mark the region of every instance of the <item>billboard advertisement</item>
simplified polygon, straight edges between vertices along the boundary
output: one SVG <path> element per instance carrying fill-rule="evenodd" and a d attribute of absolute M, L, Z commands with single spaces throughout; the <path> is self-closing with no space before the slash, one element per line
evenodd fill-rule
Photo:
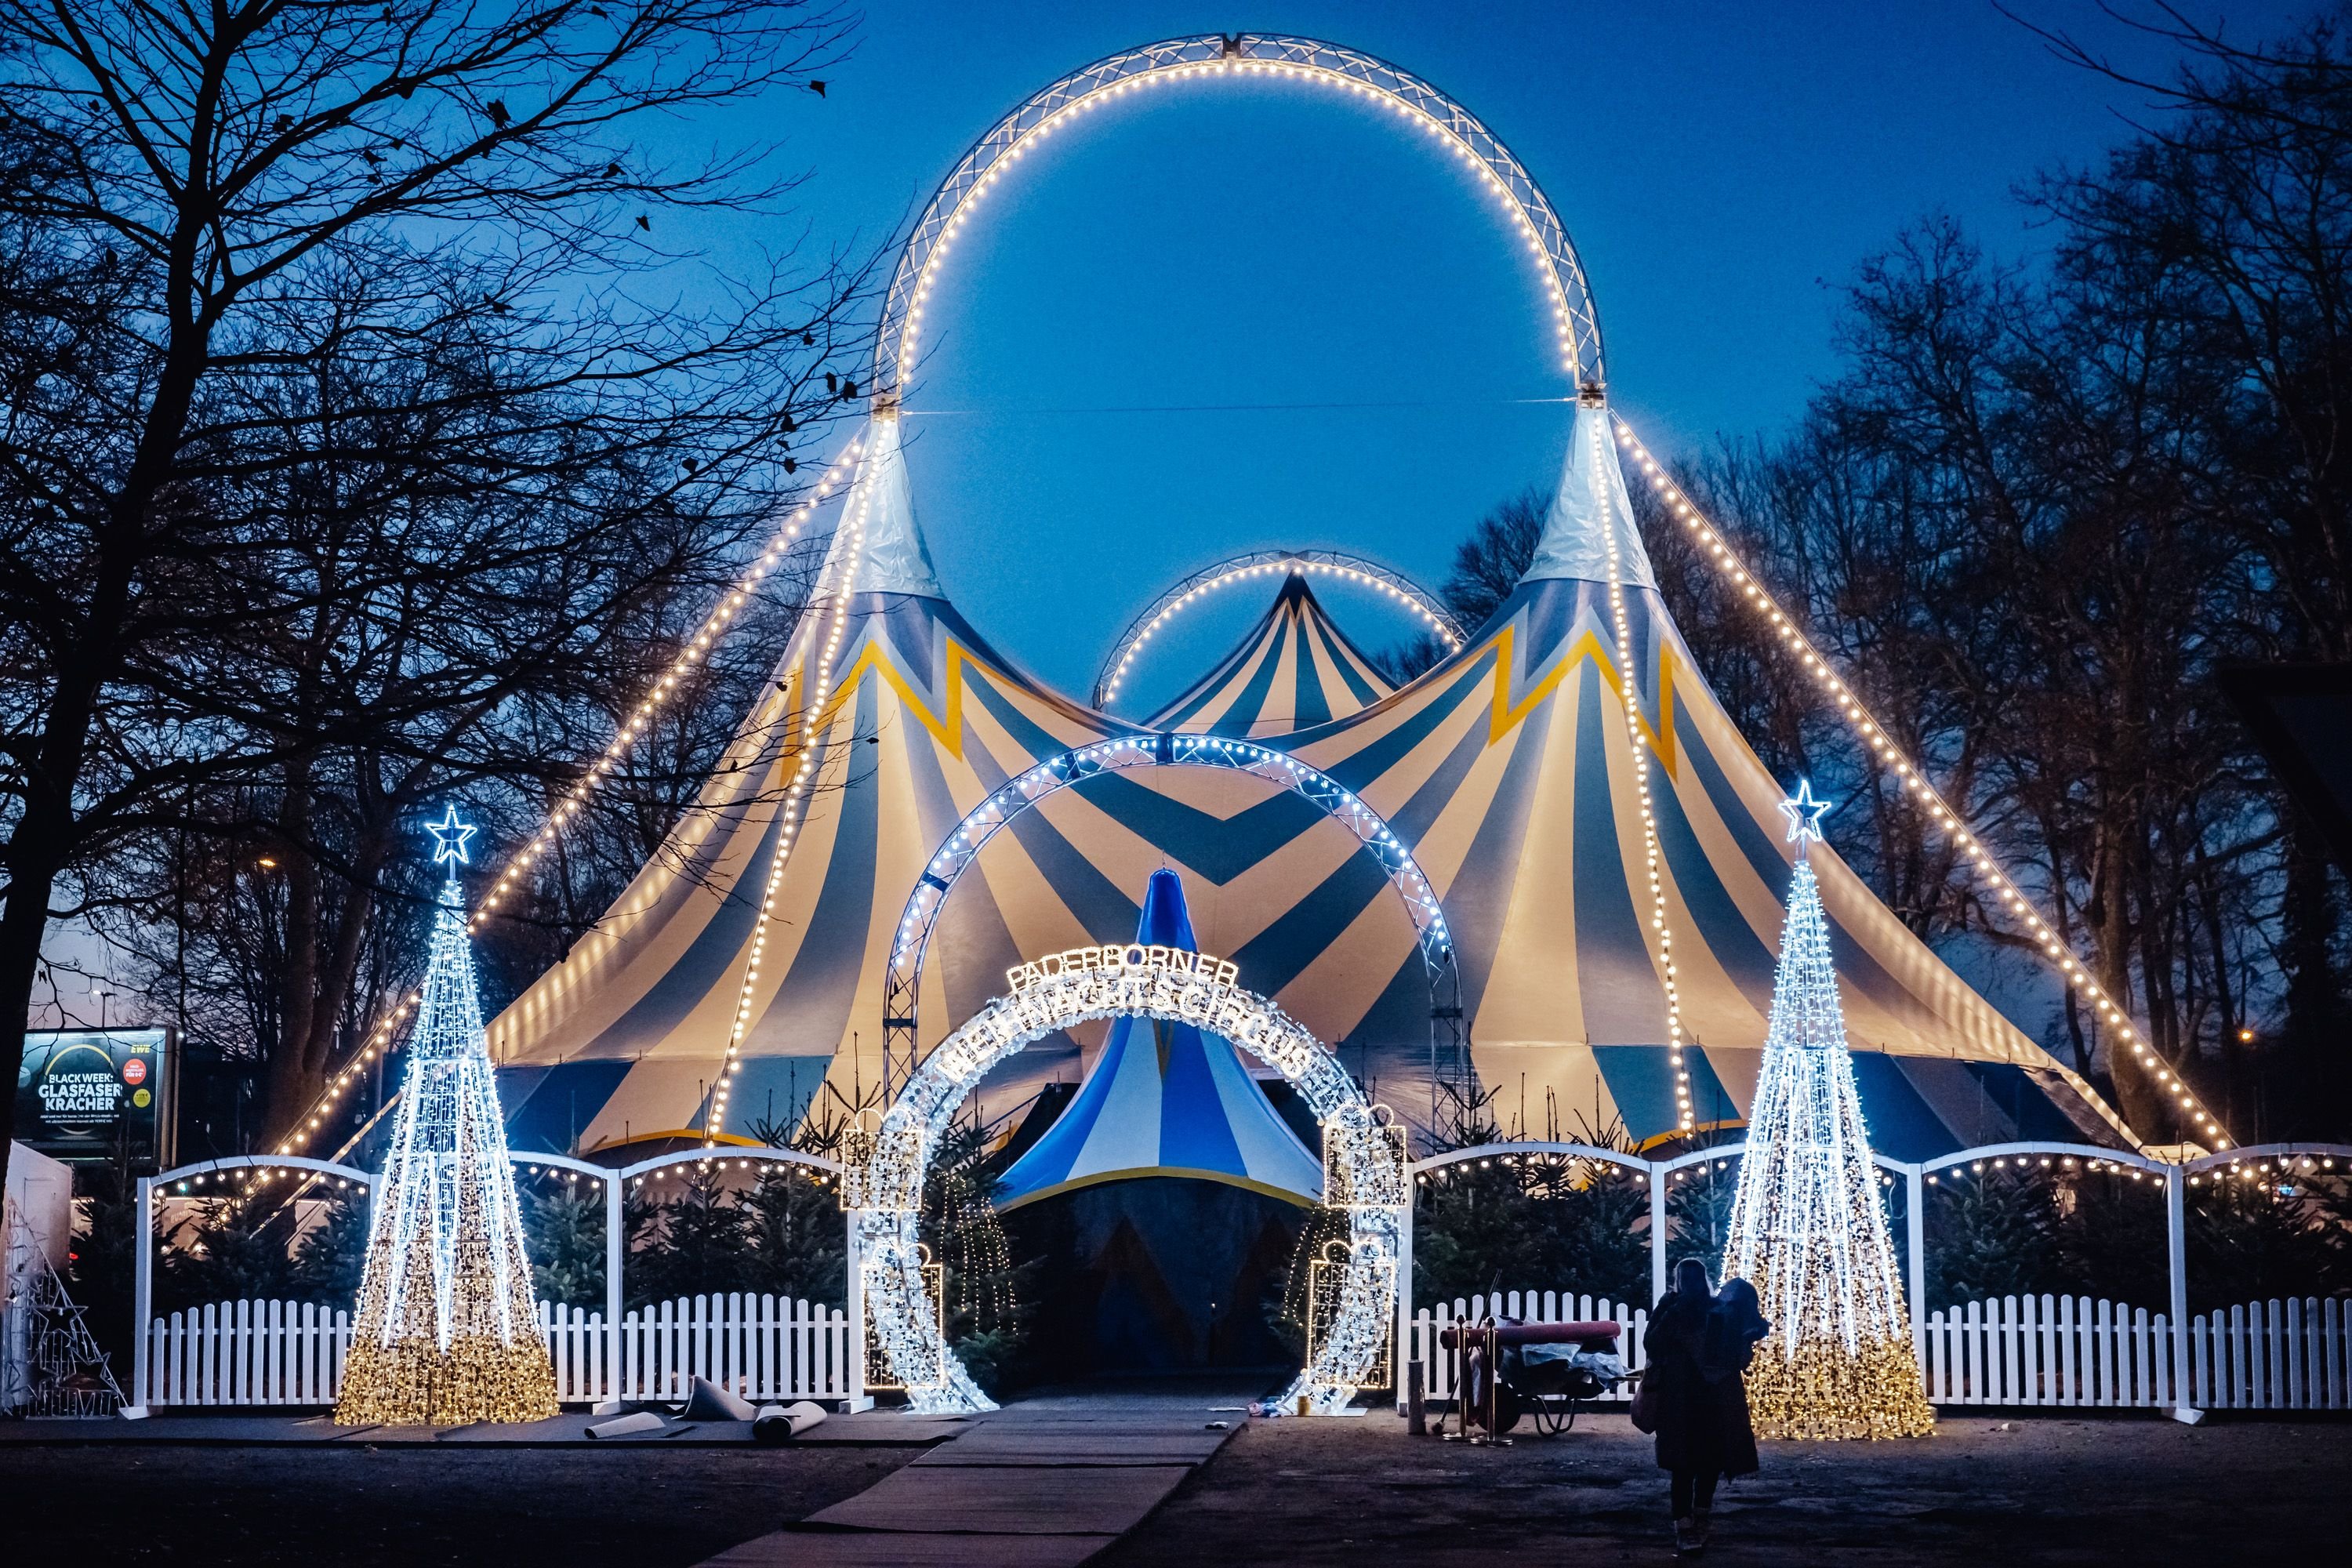
<path fill-rule="evenodd" d="M 171 1029 L 28 1031 L 16 1090 L 13 1136 L 16 1141 L 58 1160 L 111 1159 L 126 1151 L 134 1167 L 154 1170 L 170 1162 L 176 1085 L 176 1040 Z"/>

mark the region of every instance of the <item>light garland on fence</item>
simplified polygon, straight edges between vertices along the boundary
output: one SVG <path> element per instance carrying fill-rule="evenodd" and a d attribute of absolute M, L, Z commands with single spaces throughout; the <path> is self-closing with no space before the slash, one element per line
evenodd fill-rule
<path fill-rule="evenodd" d="M 1079 1023 L 1124 1016 L 1163 1018 L 1220 1036 L 1284 1074 L 1323 1126 L 1328 1167 L 1344 1173 L 1334 1184 L 1350 1216 L 1350 1269 L 1338 1294 L 1327 1335 L 1281 1400 L 1286 1406 L 1302 1397 L 1320 1415 L 1336 1412 L 1362 1386 L 1388 1337 L 1402 1212 L 1410 1200 L 1402 1141 L 1390 1121 L 1363 1100 L 1335 1056 L 1272 1002 L 1198 970 L 1150 963 L 1059 969 L 992 1002 L 927 1056 L 872 1134 L 857 1134 L 847 1152 L 842 1206 L 855 1214 L 864 1260 L 861 1279 L 872 1332 L 919 1413 L 970 1413 L 995 1408 L 941 1339 L 917 1238 L 924 1178 L 938 1140 L 987 1071 L 1040 1037 Z"/>
<path fill-rule="evenodd" d="M 557 1414 L 552 1367 L 537 1329 L 530 1264 L 484 1028 L 456 866 L 464 863 L 467 829 L 453 812 L 431 830 L 439 841 L 435 863 L 454 862 L 436 915 L 417 1033 L 410 1045 L 402 1100 L 372 1219 L 358 1306 L 334 1420 L 343 1426 L 535 1421 Z"/>
<path fill-rule="evenodd" d="M 815 763 L 816 725 L 823 721 L 831 695 L 835 658 L 847 621 L 877 478 L 867 473 L 853 488 L 830 559 L 839 573 L 829 591 L 832 601 L 830 625 L 816 659 L 815 691 L 799 709 L 798 761 L 779 809 L 778 838 L 754 925 L 741 987 L 724 1056 L 705 1118 L 705 1147 L 714 1147 L 724 1130 L 729 1097 L 741 1065 L 740 1048 L 754 1015 L 761 963 Z M 800 652 L 791 658 L 794 682 L 802 681 L 813 632 L 804 637 L 795 630 Z M 792 747 L 793 714 L 786 710 L 780 721 L 787 726 L 784 745 Z M 882 409 L 872 416 L 877 421 L 898 418 L 896 409 Z M 822 605 L 829 588 L 820 582 L 817 603 Z"/>
<path fill-rule="evenodd" d="M 1115 700 L 1132 663 L 1145 652 L 1145 647 L 1179 612 L 1209 595 L 1234 583 L 1250 581 L 1272 574 L 1321 574 L 1335 576 L 1382 594 L 1412 615 L 1453 653 L 1459 651 L 1464 640 L 1457 624 L 1424 595 L 1401 587 L 1388 577 L 1339 562 L 1291 556 L 1281 560 L 1235 566 L 1190 588 L 1157 612 L 1139 630 L 1133 633 L 1103 683 L 1097 706 L 1105 708 Z"/>
<path fill-rule="evenodd" d="M 893 384 L 875 385 L 876 394 L 887 396 L 907 386 L 919 356 L 924 314 L 939 269 L 963 228 L 996 186 L 1030 151 L 1113 101 L 1171 82 L 1244 75 L 1315 82 L 1385 109 L 1403 124 L 1420 129 L 1453 153 L 1497 204 L 1535 261 L 1552 311 L 1560 363 L 1573 380 L 1585 371 L 1579 359 L 1575 316 L 1552 256 L 1525 204 L 1486 158 L 1465 144 L 1456 132 L 1424 107 L 1335 69 L 1314 64 L 1236 58 L 1160 67 L 1092 89 L 1050 111 L 997 149 L 986 170 L 962 193 L 923 259 L 912 288 L 892 364 Z M 1510 158 L 1508 167 L 1556 226 L 1559 221 L 1524 168 Z M 1450 100 L 1446 105 L 1492 141 L 1492 134 Z"/>
<path fill-rule="evenodd" d="M 539 833 L 509 860 L 481 907 L 467 919 L 467 931 L 475 931 L 514 883 L 552 843 L 562 825 L 583 805 L 590 794 L 603 784 L 647 728 L 654 714 L 673 700 L 695 665 L 707 659 L 760 582 L 774 569 L 819 507 L 836 489 L 858 458 L 863 434 L 850 441 L 804 500 L 792 510 L 761 553 L 712 608 L 695 635 L 650 689 L 586 773 L 552 809 Z M 364 1068 L 390 1048 L 394 1035 L 421 999 L 422 989 L 409 991 L 370 1031 L 365 1047 L 333 1076 L 276 1150 L 278 1154 L 299 1154 L 323 1126 L 342 1095 L 357 1084 Z"/>
<path fill-rule="evenodd" d="M 1852 1067 L 1826 920 L 1805 848 L 1820 837 L 1820 805 L 1806 787 L 1784 805 L 1798 847 L 1764 1054 L 1727 1237 L 1724 1272 L 1753 1283 L 1770 1328 L 1744 1379 L 1759 1436 L 1846 1439 L 1925 1436 L 1935 1422 L 1914 1356 L 1901 1277 L 1876 1190 L 1878 1183 Z"/>
<path fill-rule="evenodd" d="M 1620 529 L 1605 526 L 1609 570 L 1608 596 L 1614 626 L 1621 697 L 1643 826 L 1644 856 L 1653 904 L 1652 916 L 1666 1011 L 1670 1063 L 1673 1073 L 1678 1131 L 1688 1133 L 1695 1125 L 1690 1078 L 1684 1054 L 1683 1027 L 1658 831 L 1651 787 L 1651 756 L 1642 733 L 1641 705 L 1642 668 L 1636 658 L 1626 603 Z M 1601 475 L 1613 458 L 1605 446 L 1605 417 L 1590 419 L 1593 472 Z M 1613 486 L 1596 484 L 1595 489 L 1605 508 Z M 1601 405 L 1596 395 L 1587 405 L 1597 411 Z"/>
<path fill-rule="evenodd" d="M 1876 721 L 1858 694 L 1841 678 L 1793 617 L 1783 610 L 1757 576 L 1744 566 L 1726 539 L 1673 479 L 1621 417 L 1616 435 L 1670 511 L 1684 524 L 1721 574 L 1795 656 L 1851 729 L 1895 775 L 1905 790 L 1921 803 L 1929 820 L 1952 838 L 1973 874 L 1990 886 L 2014 919 L 2024 925 L 2046 960 L 2091 1005 L 2095 1017 L 2126 1044 L 2182 1116 L 2218 1151 L 2231 1145 L 2224 1130 L 2169 1065 L 2139 1036 L 2125 1012 L 2065 947 L 2017 884 L 1885 728 Z"/>

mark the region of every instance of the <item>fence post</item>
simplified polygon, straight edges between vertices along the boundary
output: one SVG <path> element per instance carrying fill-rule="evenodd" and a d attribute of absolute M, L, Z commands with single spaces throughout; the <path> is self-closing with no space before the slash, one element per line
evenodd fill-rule
<path fill-rule="evenodd" d="M 604 1176 L 606 1239 L 605 1246 L 605 1304 L 601 1363 L 595 1403 L 620 1398 L 620 1345 L 622 1306 L 625 1297 L 623 1275 L 625 1249 L 624 1176 L 616 1166 Z"/>
<path fill-rule="evenodd" d="M 131 1408 L 142 1415 L 147 1414 L 151 1373 L 150 1322 L 152 1313 L 153 1253 L 153 1177 L 141 1176 L 137 1182 L 137 1211 L 139 1217 L 139 1243 L 134 1263 L 134 1322 L 133 1391 Z"/>
<path fill-rule="evenodd" d="M 2177 1419 L 2195 1420 L 2194 1393 L 2189 1380 L 2188 1301 L 2185 1224 L 2185 1165 L 2172 1163 L 2165 1167 L 2167 1228 L 2171 1323 L 2175 1324 L 2172 1351 L 2175 1393 L 2174 1413 Z"/>
<path fill-rule="evenodd" d="M 1925 1319 L 1927 1311 L 1924 1242 L 1924 1190 L 1923 1167 L 1915 1163 L 1906 1171 L 1907 1260 L 1911 1328 L 1916 1361 L 1924 1377 L 1927 1365 Z"/>
<path fill-rule="evenodd" d="M 1652 1163 L 1649 1166 L 1652 1241 L 1652 1301 L 1660 1300 L 1666 1293 L 1668 1272 L 1668 1231 L 1666 1196 L 1667 1173 L 1664 1164 Z"/>
<path fill-rule="evenodd" d="M 866 1305 L 863 1297 L 862 1247 L 858 1210 L 845 1209 L 845 1297 L 847 1322 L 846 1410 L 854 1412 L 869 1407 L 866 1386 Z"/>

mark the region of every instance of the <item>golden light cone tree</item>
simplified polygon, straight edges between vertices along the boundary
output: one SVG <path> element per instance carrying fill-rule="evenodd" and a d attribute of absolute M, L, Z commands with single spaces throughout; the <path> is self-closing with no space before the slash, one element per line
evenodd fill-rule
<path fill-rule="evenodd" d="M 1744 1377 L 1753 1421 L 1759 1436 L 1840 1439 L 1925 1436 L 1934 1426 L 1912 1345 L 1902 1281 L 1883 1207 L 1843 1025 L 1828 926 L 1806 851 L 1825 809 L 1804 785 L 1784 806 L 1798 849 L 1766 1044 L 1727 1242 L 1724 1272 L 1750 1281 L 1772 1326 Z"/>
<path fill-rule="evenodd" d="M 386 1164 L 378 1180 L 357 1315 L 335 1416 L 338 1425 L 541 1421 L 557 1414 L 551 1361 L 539 1332 L 520 1219 L 480 1010 L 460 890 L 453 870 L 436 916 L 431 954 Z M 464 842 L 474 832 L 451 814 L 430 829 L 439 840 L 435 861 L 465 861 Z"/>

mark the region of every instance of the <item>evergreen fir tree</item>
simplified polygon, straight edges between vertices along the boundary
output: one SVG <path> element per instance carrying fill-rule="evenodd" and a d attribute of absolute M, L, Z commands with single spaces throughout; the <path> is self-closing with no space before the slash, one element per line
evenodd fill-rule
<path fill-rule="evenodd" d="M 324 1212 L 296 1244 L 292 1262 L 293 1279 L 301 1298 L 338 1306 L 355 1301 L 362 1282 L 368 1235 L 368 1201 L 363 1190 L 331 1186 L 324 1195 Z"/>
<path fill-rule="evenodd" d="M 1847 1046 L 1827 922 L 1806 851 L 1825 809 L 1805 787 L 1784 806 L 1798 849 L 1766 1046 L 1727 1241 L 1725 1270 L 1755 1285 L 1771 1328 L 1745 1378 L 1759 1436 L 1829 1438 L 1922 1436 L 1933 1426 L 1911 1343 L 1902 1283 L 1885 1216 Z"/>
<path fill-rule="evenodd" d="M 605 1261 L 605 1212 L 601 1189 L 567 1182 L 549 1191 L 526 1193 L 523 1197 L 523 1222 L 531 1258 L 534 1294 L 541 1300 L 573 1306 L 597 1308 L 604 1304 Z"/>
<path fill-rule="evenodd" d="M 747 1287 L 757 1291 L 836 1307 L 845 1305 L 845 1227 L 836 1192 L 813 1180 L 798 1167 L 774 1163 L 764 1164 L 744 1200 L 751 1248 L 747 1268 Z"/>
<path fill-rule="evenodd" d="M 641 1295 L 640 1305 L 744 1289 L 751 1227 L 746 1212 L 736 1204 L 719 1167 L 698 1163 L 682 1167 L 677 1195 L 658 1205 L 658 1236 L 631 1258 L 632 1296 Z"/>
<path fill-rule="evenodd" d="M 428 967 L 386 1164 L 377 1183 L 359 1306 L 335 1420 L 343 1425 L 533 1421 L 556 1415 L 551 1363 L 537 1329 L 531 1277 L 479 1006 L 468 936 L 454 867 L 436 913 Z M 458 822 L 454 809 L 431 829 L 438 841 L 435 862 L 465 862 L 464 842 L 476 830 Z"/>

